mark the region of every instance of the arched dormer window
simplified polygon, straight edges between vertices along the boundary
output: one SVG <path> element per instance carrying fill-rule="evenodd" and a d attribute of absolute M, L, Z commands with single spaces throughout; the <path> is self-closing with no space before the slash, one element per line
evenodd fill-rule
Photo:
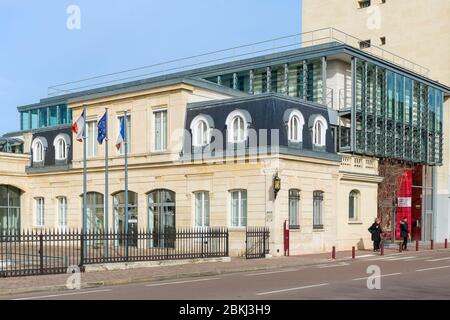
<path fill-rule="evenodd" d="M 313 119 L 312 126 L 312 130 L 313 146 L 323 147 L 326 146 L 326 132 L 328 128 L 326 119 L 323 116 L 319 115 L 315 115 Z"/>
<path fill-rule="evenodd" d="M 32 144 L 33 160 L 34 163 L 40 163 L 44 162 L 45 158 L 45 150 L 47 149 L 48 145 L 46 139 L 42 137 L 38 137 L 36 138 L 35 138 Z"/>
<path fill-rule="evenodd" d="M 196 147 L 204 146 L 209 144 L 211 139 L 211 130 L 214 125 L 213 119 L 209 116 L 205 115 L 199 115 L 193 119 L 190 127 L 192 135 L 192 145 Z"/>
<path fill-rule="evenodd" d="M 226 120 L 228 142 L 233 143 L 240 143 L 245 142 L 248 136 L 248 127 L 251 120 L 250 114 L 244 110 L 235 110 L 229 114 Z"/>
<path fill-rule="evenodd" d="M 302 134 L 303 132 L 304 120 L 303 116 L 301 112 L 297 110 L 292 110 L 289 115 L 288 122 L 288 141 L 297 143 L 302 142 L 302 138 L 303 138 Z"/>
<path fill-rule="evenodd" d="M 55 138 L 54 142 L 55 152 L 55 160 L 65 160 L 67 159 L 69 144 L 70 146 L 70 139 L 68 135 L 64 134 L 60 134 Z"/>

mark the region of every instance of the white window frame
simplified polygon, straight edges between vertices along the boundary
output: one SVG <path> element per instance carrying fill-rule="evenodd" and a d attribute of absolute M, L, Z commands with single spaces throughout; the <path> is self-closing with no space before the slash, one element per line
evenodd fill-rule
<path fill-rule="evenodd" d="M 43 143 L 39 140 L 36 140 L 33 144 L 33 162 L 38 163 L 43 162 L 44 160 L 44 147 Z"/>
<path fill-rule="evenodd" d="M 130 114 L 127 114 L 126 129 L 125 127 L 126 132 L 126 136 L 127 152 L 129 155 L 131 153 L 132 139 L 131 128 L 132 130 L 131 123 L 132 119 Z M 117 116 L 117 120 L 118 126 L 117 125 L 118 130 L 117 134 L 118 136 L 120 131 L 121 125 L 121 121 L 124 116 L 124 114 Z M 122 143 L 120 149 L 118 150 L 116 149 L 118 154 L 120 155 L 124 155 L 125 153 L 125 143 Z"/>
<path fill-rule="evenodd" d="M 248 194 L 247 190 L 243 189 L 238 189 L 234 190 L 230 190 L 229 192 L 230 202 L 229 200 L 230 206 L 230 227 L 235 228 L 244 228 L 247 226 L 248 222 Z M 237 219 L 238 223 L 237 225 L 233 225 L 233 193 L 238 193 Z M 243 219 L 243 198 L 242 196 L 244 192 L 245 194 L 245 224 L 241 223 Z"/>
<path fill-rule="evenodd" d="M 169 130 L 168 129 L 169 125 L 168 112 L 167 108 L 163 108 L 161 109 L 157 109 L 153 110 L 152 115 L 153 113 L 153 152 L 162 152 L 167 151 L 168 145 L 168 134 Z M 164 119 L 162 116 L 160 119 L 160 124 L 159 142 L 160 146 L 158 149 L 157 144 L 157 136 L 158 138 L 157 129 L 157 115 L 158 113 L 165 114 L 165 128 L 164 125 Z"/>
<path fill-rule="evenodd" d="M 204 146 L 209 144 L 211 139 L 211 129 L 209 124 L 207 120 L 204 116 L 200 115 L 199 115 L 192 120 L 190 128 L 192 133 L 192 145 L 196 147 L 199 147 Z M 199 130 L 199 125 L 202 125 L 200 124 L 205 124 L 205 129 Z"/>
<path fill-rule="evenodd" d="M 57 221 L 56 225 L 58 229 L 63 230 L 65 230 L 67 227 L 68 214 L 67 209 L 67 197 L 63 196 L 60 196 L 56 198 L 57 206 L 56 204 L 57 214 Z"/>
<path fill-rule="evenodd" d="M 58 160 L 66 160 L 67 158 L 67 144 L 64 138 L 60 137 L 56 139 L 55 146 L 55 159 Z"/>
<path fill-rule="evenodd" d="M 202 228 L 209 227 L 210 225 L 210 193 L 207 191 L 196 191 L 192 194 L 194 195 L 193 208 L 193 226 Z M 200 215 L 201 221 L 200 223 L 197 223 L 197 200 L 197 195 L 201 195 L 200 203 L 201 201 L 201 211 Z M 208 223 L 205 223 L 207 219 Z"/>
<path fill-rule="evenodd" d="M 301 194 L 301 190 L 293 188 L 288 190 L 288 215 L 289 221 L 288 219 L 290 229 L 292 226 L 299 227 L 300 223 L 300 212 L 301 198 L 300 200 Z M 292 209 L 291 203 L 292 199 L 296 201 L 296 212 L 293 213 L 295 215 L 292 215 Z M 291 196 L 291 192 L 293 192 L 298 193 L 298 197 L 294 198 Z M 291 218 L 295 218 L 294 219 L 296 223 L 291 223 Z"/>
<path fill-rule="evenodd" d="M 317 116 L 314 120 L 312 129 L 313 143 L 314 146 L 319 146 L 321 147 L 326 146 L 326 133 L 328 129 L 327 123 L 324 117 L 322 116 Z M 318 125 L 321 125 L 320 137 L 318 133 L 317 134 Z"/>
<path fill-rule="evenodd" d="M 360 203 L 361 193 L 359 190 L 355 189 L 354 189 L 349 192 L 349 204 L 348 219 L 350 222 L 354 222 L 359 221 L 360 211 Z M 353 207 L 353 217 L 350 216 L 351 212 L 350 200 L 352 195 L 352 193 L 354 193 L 353 202 L 354 200 Z"/>
<path fill-rule="evenodd" d="M 248 121 L 243 113 L 239 110 L 235 110 L 229 114 L 226 120 L 227 132 L 227 141 L 230 143 L 241 143 L 246 141 L 248 137 Z M 243 127 L 242 138 L 239 134 L 236 134 L 237 139 L 235 139 L 234 124 L 235 120 L 240 119 L 241 122 L 242 120 Z M 239 131 L 239 126 L 238 129 Z"/>
<path fill-rule="evenodd" d="M 288 124 L 288 138 L 290 142 L 295 142 L 297 143 L 302 142 L 303 138 L 303 135 L 302 137 L 304 122 L 305 124 L 304 118 L 301 112 L 297 110 L 293 110 L 290 115 L 289 117 Z M 297 121 L 297 129 L 294 133 L 292 125 L 293 126 L 293 121 Z M 297 137 L 294 136 L 297 135 Z"/>
<path fill-rule="evenodd" d="M 45 225 L 45 201 L 43 197 L 38 197 L 34 198 L 34 205 L 35 219 L 34 223 L 36 227 L 44 227 Z"/>
<path fill-rule="evenodd" d="M 86 157 L 89 159 L 96 158 L 98 155 L 98 148 L 97 133 L 98 135 L 97 128 L 97 120 L 88 120 L 90 121 L 86 121 Z M 91 129 L 93 134 L 91 135 L 90 133 Z M 92 129 L 90 128 L 92 125 Z"/>
<path fill-rule="evenodd" d="M 315 190 L 313 193 L 313 228 L 315 229 L 319 229 L 319 230 L 324 228 L 323 222 L 324 216 L 323 217 L 324 211 L 324 192 L 320 190 Z M 315 196 L 317 192 L 318 196 Z M 320 197 L 321 198 L 316 198 L 316 197 Z"/>

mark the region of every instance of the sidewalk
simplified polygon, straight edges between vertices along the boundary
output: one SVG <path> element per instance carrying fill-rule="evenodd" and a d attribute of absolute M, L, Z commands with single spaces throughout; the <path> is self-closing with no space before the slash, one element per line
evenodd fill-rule
<path fill-rule="evenodd" d="M 297 267 L 315 265 L 325 263 L 332 261 L 331 257 L 331 253 L 324 253 L 286 257 L 276 257 L 264 259 L 259 259 L 247 260 L 243 258 L 233 258 L 228 262 L 214 262 L 190 263 L 179 265 L 165 266 L 120 270 L 91 272 L 81 273 L 82 288 L 90 288 L 131 283 L 148 282 L 193 277 L 197 277 L 239 272 L 265 270 L 270 270 L 289 267 Z M 68 278 L 68 274 L 59 274 L 57 275 L 46 275 L 25 277 L 7 278 L 0 278 L 0 296 L 5 295 L 45 291 L 59 291 L 66 290 L 66 281 Z M 336 254 L 336 261 L 342 261 L 351 260 L 351 251 L 341 251 Z M 380 255 L 369 250 L 361 250 L 356 252 L 357 257 L 371 254 Z M 385 249 L 385 255 L 398 253 L 398 250 L 390 249 Z M 418 253 L 412 250 L 404 253 L 405 255 Z M 421 253 L 427 252 L 426 248 L 422 248 Z M 438 247 L 435 251 L 442 248 Z"/>

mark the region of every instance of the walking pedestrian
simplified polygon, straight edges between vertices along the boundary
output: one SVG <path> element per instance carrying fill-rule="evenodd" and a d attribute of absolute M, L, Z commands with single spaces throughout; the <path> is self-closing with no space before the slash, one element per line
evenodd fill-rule
<path fill-rule="evenodd" d="M 408 222 L 407 218 L 406 217 L 400 221 L 400 236 L 403 238 L 402 249 L 403 250 L 407 251 L 408 249 L 407 248 L 408 238 L 410 238 L 409 227 L 407 222 Z"/>
<path fill-rule="evenodd" d="M 381 222 L 382 221 L 378 218 L 376 218 L 374 222 L 370 228 L 368 230 L 371 234 L 371 240 L 373 241 L 374 251 L 374 252 L 379 251 L 380 251 L 380 247 L 381 237 L 383 232 L 380 224 Z"/>

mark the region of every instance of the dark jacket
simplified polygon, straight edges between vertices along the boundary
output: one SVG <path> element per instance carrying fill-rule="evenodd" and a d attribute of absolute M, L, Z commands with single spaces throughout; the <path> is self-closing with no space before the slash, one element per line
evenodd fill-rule
<path fill-rule="evenodd" d="M 402 221 L 400 223 L 400 236 L 403 238 L 407 238 L 409 234 L 409 231 L 408 224 Z"/>
<path fill-rule="evenodd" d="M 372 235 L 371 240 L 374 241 L 381 241 L 381 236 L 382 232 L 383 232 L 381 227 L 380 224 L 376 223 L 373 223 L 371 227 L 368 229 L 369 231 Z"/>

